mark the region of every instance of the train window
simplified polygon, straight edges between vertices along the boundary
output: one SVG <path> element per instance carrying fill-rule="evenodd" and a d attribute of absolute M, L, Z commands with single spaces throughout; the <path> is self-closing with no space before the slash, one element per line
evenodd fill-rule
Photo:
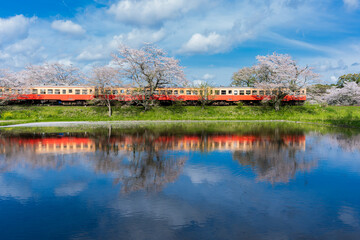
<path fill-rule="evenodd" d="M 131 91 L 130 93 L 130 90 L 127 90 L 126 93 L 128 95 L 130 95 Z"/>
<path fill-rule="evenodd" d="M 210 90 L 210 94 L 212 95 L 213 94 L 213 90 Z"/>
<path fill-rule="evenodd" d="M 302 90 L 302 93 L 305 94 L 305 90 Z"/>
<path fill-rule="evenodd" d="M 184 94 L 184 90 L 180 90 L 180 94 Z"/>
<path fill-rule="evenodd" d="M 122 89 L 121 88 L 120 93 L 124 93 L 124 90 Z"/>
<path fill-rule="evenodd" d="M 0 94 L 4 93 L 3 92 L 3 89 L 0 89 Z"/>
<path fill-rule="evenodd" d="M 66 94 L 66 89 L 63 89 L 62 92 L 62 94 Z"/>
<path fill-rule="evenodd" d="M 226 95 L 226 90 L 221 90 L 221 95 Z"/>
<path fill-rule="evenodd" d="M 273 95 L 276 95 L 277 93 L 276 89 L 275 91 L 274 89 L 272 92 Z"/>
<path fill-rule="evenodd" d="M 215 90 L 215 95 L 220 95 L 220 90 Z"/>
<path fill-rule="evenodd" d="M 111 90 L 105 90 L 105 94 L 111 94 Z"/>
<path fill-rule="evenodd" d="M 163 95 L 165 95 L 165 90 L 160 90 L 160 94 Z"/>
<path fill-rule="evenodd" d="M 168 90 L 167 93 L 168 95 L 172 95 L 173 90 L 172 92 L 172 90 Z"/>
<path fill-rule="evenodd" d="M 78 95 L 80 94 L 80 90 L 79 89 L 75 89 L 75 94 Z"/>
<path fill-rule="evenodd" d="M 48 89 L 47 92 L 49 94 L 53 94 L 53 89 Z"/>
<path fill-rule="evenodd" d="M 266 90 L 266 95 L 270 95 L 270 91 L 268 90 Z"/>
<path fill-rule="evenodd" d="M 55 94 L 60 94 L 60 89 L 55 89 Z"/>
<path fill-rule="evenodd" d="M 17 90 L 13 89 L 12 88 L 12 92 L 11 90 L 12 94 L 15 94 L 15 91 Z"/>
<path fill-rule="evenodd" d="M 300 91 L 296 91 L 296 95 L 300 95 Z"/>
<path fill-rule="evenodd" d="M 118 91 L 117 90 L 113 90 L 112 93 L 114 95 L 118 94 Z"/>
<path fill-rule="evenodd" d="M 69 94 L 72 94 L 73 92 L 72 88 L 71 90 L 70 88 L 68 91 Z"/>
<path fill-rule="evenodd" d="M 251 93 L 251 91 L 250 90 L 246 90 L 246 95 L 250 95 Z"/>
<path fill-rule="evenodd" d="M 94 92 L 93 91 L 92 89 L 89 89 L 89 92 L 90 94 Z"/>
<path fill-rule="evenodd" d="M 30 94 L 31 90 L 30 92 L 30 89 L 26 89 L 25 93 L 28 94 Z M 18 93 L 22 92 L 20 91 L 22 90 L 18 90 Z"/>
<path fill-rule="evenodd" d="M 191 95 L 191 91 L 190 90 L 186 90 L 186 95 Z"/>
<path fill-rule="evenodd" d="M 232 94 L 232 90 L 229 90 L 228 93 L 230 96 Z"/>
<path fill-rule="evenodd" d="M 203 90 L 200 90 L 200 95 L 203 96 Z"/>
<path fill-rule="evenodd" d="M 40 89 L 40 94 L 46 94 L 46 90 L 44 89 Z"/>
<path fill-rule="evenodd" d="M 257 95 L 257 90 L 253 90 L 252 93 L 252 95 Z"/>
<path fill-rule="evenodd" d="M 264 95 L 264 90 L 260 90 L 259 93 L 259 95 Z"/>
<path fill-rule="evenodd" d="M 85 89 L 83 89 L 82 92 L 83 95 L 85 95 L 89 92 Z"/>
<path fill-rule="evenodd" d="M 239 93 L 239 95 L 244 95 L 244 90 L 240 90 Z"/>
<path fill-rule="evenodd" d="M 178 90 L 174 90 L 174 94 L 177 95 L 178 95 Z"/>
<path fill-rule="evenodd" d="M 234 90 L 234 95 L 238 95 L 238 90 Z"/>
<path fill-rule="evenodd" d="M 155 95 L 158 95 L 159 93 L 158 89 L 157 91 L 156 89 L 154 92 Z"/>
<path fill-rule="evenodd" d="M 194 90 L 196 91 L 193 91 L 193 95 L 198 95 L 198 91 Z"/>
<path fill-rule="evenodd" d="M 10 89 L 5 89 L 5 92 L 8 93 L 10 92 Z"/>

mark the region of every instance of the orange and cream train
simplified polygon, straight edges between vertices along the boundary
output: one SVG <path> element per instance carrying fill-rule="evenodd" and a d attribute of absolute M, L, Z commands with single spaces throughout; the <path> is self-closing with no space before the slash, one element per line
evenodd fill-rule
<path fill-rule="evenodd" d="M 32 103 L 36 104 L 45 103 L 53 103 L 67 105 L 83 105 L 90 101 L 103 96 L 107 96 L 110 100 L 122 102 L 130 102 L 138 99 L 142 95 L 137 94 L 135 88 L 128 88 L 118 87 L 106 88 L 105 91 L 101 91 L 103 95 L 99 94 L 99 88 L 88 86 L 36 86 L 25 89 L 13 89 L 0 87 L 0 99 L 6 99 L 15 103 Z M 248 103 L 255 103 L 260 101 L 275 94 L 275 91 L 246 87 L 216 87 L 207 89 L 207 101 L 214 103 L 221 103 L 228 104 L 241 102 Z M 153 98 L 162 102 L 169 102 L 177 101 L 195 104 L 204 98 L 203 90 L 199 88 L 160 88 L 154 92 Z M 282 102 L 301 104 L 306 100 L 306 89 L 301 89 L 294 95 L 287 95 Z"/>

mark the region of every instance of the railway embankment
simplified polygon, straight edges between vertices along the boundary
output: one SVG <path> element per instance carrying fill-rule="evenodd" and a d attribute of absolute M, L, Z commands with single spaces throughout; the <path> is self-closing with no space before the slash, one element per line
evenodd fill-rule
<path fill-rule="evenodd" d="M 130 121 L 165 120 L 170 121 L 175 120 L 179 121 L 198 120 L 207 120 L 211 121 L 220 120 L 240 120 L 244 121 L 261 120 L 282 120 L 298 122 L 304 122 L 331 125 L 360 128 L 360 106 L 332 106 L 324 107 L 317 105 L 291 106 L 284 106 L 277 112 L 273 108 L 260 106 L 209 106 L 202 108 L 199 106 L 175 106 L 167 106 L 155 107 L 145 113 L 141 107 L 129 106 L 117 106 L 113 107 L 113 115 L 108 117 L 107 108 L 100 106 L 4 106 L 0 111 L 0 125 L 10 125 L 19 123 L 38 122 L 53 122 L 76 121 Z"/>

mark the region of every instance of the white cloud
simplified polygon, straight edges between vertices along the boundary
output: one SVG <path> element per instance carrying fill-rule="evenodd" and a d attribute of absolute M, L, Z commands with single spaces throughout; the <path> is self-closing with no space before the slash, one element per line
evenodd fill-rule
<path fill-rule="evenodd" d="M 207 83 L 205 81 L 201 80 L 195 80 L 194 79 L 193 84 L 196 88 L 196 86 L 202 86 L 200 85 Z"/>
<path fill-rule="evenodd" d="M 337 80 L 337 77 L 335 76 L 331 76 L 330 79 L 334 84 Z"/>
<path fill-rule="evenodd" d="M 187 43 L 184 44 L 181 50 L 181 52 L 186 53 L 200 53 L 215 52 L 219 52 L 223 50 L 223 47 L 225 43 L 225 38 L 220 35 L 214 32 L 213 32 L 205 36 L 199 33 L 194 34 Z"/>
<path fill-rule="evenodd" d="M 213 83 L 208 81 L 215 79 L 213 78 L 215 78 L 215 75 L 214 75 L 207 73 L 205 74 L 200 78 L 193 81 L 193 85 L 196 86 L 200 86 L 200 85 L 209 83 L 211 84 Z"/>
<path fill-rule="evenodd" d="M 209 80 L 214 79 L 215 76 L 211 74 L 207 73 L 202 77 L 204 80 Z"/>
<path fill-rule="evenodd" d="M 135 28 L 127 34 L 121 34 L 113 36 L 110 40 L 104 40 L 107 41 L 103 44 L 99 44 L 88 46 L 76 57 L 77 60 L 86 61 L 93 61 L 109 59 L 112 52 L 116 50 L 120 44 L 124 44 L 128 45 L 132 47 L 138 47 L 147 42 L 152 43 L 156 43 L 166 37 L 165 29 L 161 28 L 160 30 L 142 29 Z"/>
<path fill-rule="evenodd" d="M 1 176 L 0 177 L 0 198 L 4 197 L 8 198 L 9 197 L 20 200 L 25 200 L 31 197 L 32 193 L 31 194 L 31 190 L 28 185 L 25 184 L 25 185 L 20 182 L 16 179 L 11 181 Z"/>
<path fill-rule="evenodd" d="M 224 172 L 220 172 L 213 170 L 215 169 L 208 168 L 201 166 L 191 166 L 193 167 L 188 167 L 184 169 L 184 175 L 186 175 L 190 178 L 192 183 L 197 184 L 207 183 L 214 184 L 220 182 L 224 180 L 224 175 L 223 177 Z"/>
<path fill-rule="evenodd" d="M 341 21 L 345 14 L 349 15 L 344 9 L 338 14 L 332 12 L 331 5 L 323 1 L 309 0 L 237 1 L 215 0 L 115 0 L 106 7 L 97 8 L 90 7 L 76 14 L 75 19 L 63 20 L 53 22 L 46 19 L 38 19 L 34 24 L 30 24 L 33 18 L 27 18 L 21 15 L 4 19 L 0 18 L 0 64 L 4 67 L 9 67 L 18 70 L 30 63 L 39 64 L 44 61 L 56 61 L 65 58 L 81 68 L 95 64 L 107 64 L 111 59 L 110 55 L 122 42 L 136 48 L 145 42 L 153 42 L 168 51 L 170 55 L 183 54 L 182 61 L 185 65 L 189 80 L 208 80 L 203 76 L 208 73 L 214 76 L 212 80 L 214 84 L 227 85 L 230 81 L 232 72 L 240 67 L 254 64 L 256 54 L 266 54 L 279 48 L 291 54 L 304 65 L 316 63 L 329 81 L 331 76 L 337 77 L 345 72 L 357 72 L 360 68 L 358 55 L 359 51 L 349 51 L 351 42 L 346 36 L 352 35 L 355 43 L 359 42 L 355 27 L 347 24 L 351 21 Z M 233 61 L 223 56 L 210 56 L 200 64 L 191 60 L 190 54 L 228 53 L 233 56 L 231 51 L 236 48 L 236 54 L 243 54 Z M 312 34 L 328 36 L 329 32 L 339 36 L 346 31 L 345 39 L 335 43 L 313 41 Z M 350 6 L 358 6 L 358 1 L 343 0 Z M 345 59 L 343 68 L 336 69 L 341 59 Z M 241 48 L 246 45 L 253 50 L 241 52 Z M 330 11 L 318 12 L 319 7 L 326 8 Z M 305 56 L 301 50 L 307 51 Z M 357 20 L 353 19 L 354 25 Z"/>
<path fill-rule="evenodd" d="M 16 15 L 16 16 L 8 18 L 0 18 L 0 46 L 2 43 L 11 42 L 19 39 L 23 39 L 27 37 L 28 35 L 30 23 L 34 22 L 36 18 L 27 18 L 22 15 Z"/>
<path fill-rule="evenodd" d="M 97 50 L 101 49 L 102 48 L 97 48 L 99 49 L 91 50 L 90 49 L 82 51 L 76 58 L 77 60 L 92 61 L 100 60 L 105 58 L 108 56 L 106 56 L 102 53 Z"/>
<path fill-rule="evenodd" d="M 354 209 L 350 207 L 344 206 L 339 210 L 338 215 L 338 217 L 343 223 L 352 227 L 357 228 L 360 226 L 359 216 L 355 209 Z"/>
<path fill-rule="evenodd" d="M 126 39 L 128 43 L 140 42 L 140 44 L 143 44 L 145 42 L 150 42 L 155 43 L 163 39 L 166 35 L 165 31 L 162 27 L 161 29 L 157 31 L 153 31 L 145 29 L 134 29 L 129 33 L 127 34 Z"/>
<path fill-rule="evenodd" d="M 359 1 L 360 0 L 343 0 L 344 3 L 346 7 L 350 9 L 354 9 L 358 8 L 360 4 Z"/>
<path fill-rule="evenodd" d="M 78 183 L 76 183 L 66 184 L 59 187 L 54 190 L 56 196 L 75 196 L 77 195 L 84 190 L 87 186 L 87 184 L 80 182 Z"/>
<path fill-rule="evenodd" d="M 159 24 L 168 19 L 173 19 L 197 7 L 201 1 L 197 0 L 141 0 L 137 1 L 131 0 L 120 0 L 118 3 L 114 4 L 109 8 L 108 13 L 115 15 L 116 19 L 123 22 L 132 24 L 141 25 L 147 25 L 149 26 Z"/>
<path fill-rule="evenodd" d="M 52 22 L 51 27 L 56 30 L 63 33 L 74 35 L 81 35 L 85 33 L 85 31 L 82 27 L 81 25 L 71 22 L 73 21 L 67 20 L 57 20 Z"/>

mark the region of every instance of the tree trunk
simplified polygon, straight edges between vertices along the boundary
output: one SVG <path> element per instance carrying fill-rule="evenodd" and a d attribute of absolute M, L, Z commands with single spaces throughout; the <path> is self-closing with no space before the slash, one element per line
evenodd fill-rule
<path fill-rule="evenodd" d="M 112 127 L 110 124 L 108 127 L 108 144 L 110 144 L 110 140 L 112 133 Z"/>
<path fill-rule="evenodd" d="M 144 106 L 144 110 L 145 112 L 149 110 L 150 108 L 150 106 L 148 102 L 144 102 L 146 103 L 142 106 Z"/>
<path fill-rule="evenodd" d="M 108 99 L 107 101 L 108 111 L 108 116 L 111 117 L 112 116 L 112 112 L 111 103 Z"/>
<path fill-rule="evenodd" d="M 278 101 L 275 101 L 274 107 L 276 111 L 279 111 L 280 109 L 281 100 L 276 100 Z"/>

